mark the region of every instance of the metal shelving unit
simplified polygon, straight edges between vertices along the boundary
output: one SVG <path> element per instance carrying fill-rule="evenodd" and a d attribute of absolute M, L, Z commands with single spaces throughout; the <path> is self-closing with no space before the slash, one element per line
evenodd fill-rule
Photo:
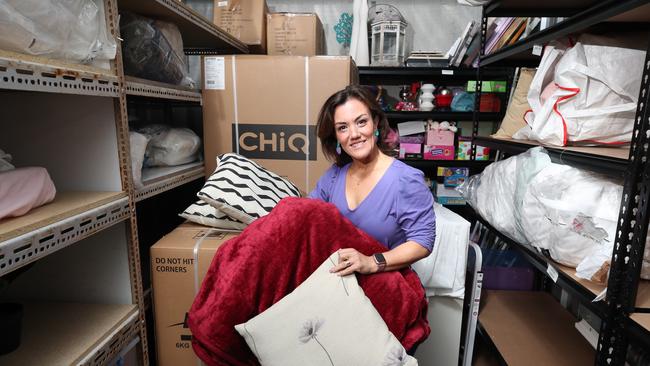
<path fill-rule="evenodd" d="M 650 14 L 650 6 L 646 0 L 610 0 L 606 1 L 586 0 L 563 2 L 555 0 L 543 5 L 530 2 L 519 2 L 512 0 L 491 3 L 486 7 L 484 13 L 485 17 L 524 16 L 536 16 L 569 17 L 566 20 L 517 42 L 512 45 L 498 50 L 489 55 L 480 57 L 481 66 L 511 64 L 522 66 L 538 64 L 540 57 L 531 55 L 529 51 L 536 45 L 541 45 L 550 41 L 586 29 L 604 21 L 625 22 L 647 22 L 647 14 Z"/>
<path fill-rule="evenodd" d="M 572 322 L 573 316 L 567 311 L 548 294 L 541 292 L 515 291 L 500 291 L 488 290 L 485 297 L 485 301 L 479 314 L 480 332 L 499 352 L 502 364 L 511 365 L 528 365 L 532 364 L 547 365 L 564 365 L 569 366 L 590 364 L 594 358 L 596 352 L 592 347 L 573 326 Z"/>
<path fill-rule="evenodd" d="M 142 200 L 192 181 L 205 177 L 204 166 L 203 162 L 197 162 L 174 167 L 161 167 L 144 169 L 142 175 L 143 182 L 144 186 L 136 190 L 136 201 Z"/>
<path fill-rule="evenodd" d="M 110 97 L 118 97 L 120 92 L 118 82 L 118 78 L 114 71 L 89 66 L 72 64 L 56 60 L 41 57 L 24 55 L 13 52 L 0 50 L 0 89 L 86 95 L 92 95 Z"/>
<path fill-rule="evenodd" d="M 120 11 L 129 11 L 157 19 L 168 21 L 176 24 L 183 36 L 183 45 L 186 50 L 199 50 L 203 53 L 221 54 L 228 53 L 248 53 L 248 47 L 239 40 L 214 24 L 180 1 L 172 0 L 117 0 L 118 7 Z"/>
<path fill-rule="evenodd" d="M 598 295 L 607 287 L 577 277 L 575 269 L 564 266 L 555 262 L 551 259 L 546 257 L 532 246 L 518 243 L 497 230 L 484 219 L 480 215 L 476 214 L 477 220 L 491 231 L 497 234 L 500 239 L 506 242 L 513 248 L 517 250 L 539 271 L 543 273 L 557 273 L 558 275 L 554 282 L 559 286 L 567 290 L 579 298 L 594 313 L 602 317 L 606 315 L 606 305 L 602 302 L 593 302 L 597 295 Z"/>
<path fill-rule="evenodd" d="M 9 275 L 23 266 L 27 271 L 19 276 L 20 283 L 30 285 L 11 289 L 13 294 L 36 292 L 40 302 L 26 302 L 21 345 L 18 350 L 0 357 L 0 364 L 62 364 L 103 365 L 112 361 L 126 349 L 137 343 L 142 364 L 149 365 L 149 354 L 142 284 L 138 224 L 135 213 L 137 201 L 204 177 L 203 163 L 145 172 L 145 188 L 135 191 L 131 173 L 128 119 L 126 107 L 127 95 L 201 105 L 201 91 L 124 76 L 119 32 L 119 12 L 126 10 L 175 23 L 183 36 L 186 51 L 205 53 L 248 53 L 247 46 L 179 1 L 169 0 L 103 0 L 109 34 L 117 40 L 117 56 L 105 69 L 41 57 L 0 50 L 0 90 L 19 102 L 30 95 L 69 94 L 61 105 L 45 107 L 57 109 L 57 119 L 75 118 L 75 125 L 92 116 L 101 121 L 114 120 L 115 125 L 92 135 L 112 142 L 117 169 L 107 169 L 118 174 L 108 185 L 111 189 L 60 189 L 54 201 L 19 217 L 0 221 L 0 276 Z M 105 251 L 118 253 L 109 263 L 118 264 L 101 266 L 103 276 L 117 275 L 115 290 L 102 295 L 90 294 L 87 302 L 85 292 L 76 295 L 73 287 L 57 294 L 55 281 L 42 286 L 28 265 L 41 260 L 36 268 L 58 271 L 70 275 L 83 268 L 95 268 L 87 263 L 72 271 L 60 266 L 70 254 L 81 255 L 89 242 Z M 54 162 L 55 169 L 89 170 L 86 174 L 95 174 L 86 163 L 76 166 L 72 160 L 63 165 L 50 155 L 44 162 Z M 77 133 L 65 135 L 73 140 L 59 141 L 64 145 L 74 145 L 74 138 L 83 138 L 83 126 Z M 102 107 L 93 115 L 76 106 L 88 104 Z M 19 94 L 15 91 L 27 91 L 47 94 Z M 11 125 L 14 130 L 22 128 L 23 123 Z M 59 296 L 50 302 L 47 293 Z M 88 261 L 104 261 L 106 257 L 94 258 Z M 46 113 L 42 116 L 44 121 L 53 118 Z M 107 97 L 113 99 L 95 99 L 91 97 Z M 68 301 L 66 296 L 79 297 Z M 29 136 L 24 130 L 19 136 Z M 107 102 L 112 113 L 108 116 Z M 33 149 L 37 157 L 40 149 Z M 58 110 L 71 111 L 68 115 Z M 127 230 L 118 230 L 121 224 Z M 107 130 L 116 134 L 106 135 Z"/>
<path fill-rule="evenodd" d="M 412 112 L 386 112 L 387 119 L 392 122 L 399 122 L 415 120 L 424 120 L 431 119 L 436 120 L 459 121 L 473 121 L 473 112 L 460 112 L 442 111 L 422 112 L 414 111 Z M 492 122 L 498 120 L 503 117 L 503 113 L 481 113 L 479 116 L 479 121 L 488 122 Z"/>
<path fill-rule="evenodd" d="M 579 168 L 591 170 L 600 173 L 608 175 L 622 177 L 627 169 L 628 165 L 629 147 L 560 147 L 544 146 L 553 162 L 571 165 Z M 495 138 L 478 136 L 474 140 L 475 144 L 504 152 L 510 155 L 514 155 L 524 152 L 533 147 L 541 145 L 534 142 L 521 141 L 510 139 Z"/>
<path fill-rule="evenodd" d="M 126 76 L 126 94 L 140 96 L 173 100 L 201 103 L 202 101 L 201 91 L 188 89 L 173 85 L 142 79 L 130 76 Z"/>
<path fill-rule="evenodd" d="M 0 357 L 0 363 L 10 365 L 77 365 L 90 366 L 106 364 L 138 335 L 138 308 L 134 305 L 80 304 L 75 303 L 26 303 L 25 308 L 24 323 L 20 349 Z"/>
<path fill-rule="evenodd" d="M 557 285 L 577 296 L 578 300 L 601 317 L 601 326 L 597 349 L 590 362 L 600 365 L 621 365 L 625 363 L 629 344 L 650 344 L 646 312 L 650 311 L 650 281 L 640 280 L 639 276 L 646 239 L 649 213 L 649 171 L 650 113 L 648 106 L 650 90 L 650 55 L 649 51 L 640 81 L 641 87 L 631 146 L 627 149 L 575 147 L 546 147 L 554 161 L 626 179 L 619 214 L 619 219 L 609 275 L 606 300 L 597 305 L 590 303 L 598 289 L 591 284 L 576 279 L 574 271 L 554 264 L 532 248 L 513 243 L 538 270 L 548 274 L 551 265 L 557 274 Z M 539 63 L 540 57 L 531 54 L 530 50 L 549 41 L 588 29 L 621 29 L 647 32 L 650 21 L 650 0 L 601 1 L 591 0 L 580 0 L 571 2 L 552 0 L 543 3 L 528 1 L 502 0 L 492 2 L 484 7 L 481 36 L 481 49 L 484 49 L 488 17 L 513 16 L 537 16 L 568 17 L 561 22 L 491 54 L 480 56 L 479 81 L 484 66 L 509 65 L 525 66 Z M 530 142 L 477 137 L 473 142 L 511 155 L 520 153 L 538 144 Z M 497 343 L 498 352 L 503 352 L 510 345 Z M 563 354 L 567 358 L 575 356 L 574 351 L 568 350 Z M 549 309 L 560 305 L 554 301 L 548 305 Z M 548 317 L 546 321 L 560 322 L 553 317 Z M 488 335 L 492 336 L 490 329 L 484 329 Z M 477 88 L 480 93 L 480 82 Z"/>
<path fill-rule="evenodd" d="M 126 219 L 130 216 L 128 205 L 128 199 L 125 192 L 63 192 L 58 194 L 54 201 L 44 206 L 34 209 L 26 215 L 0 222 L 0 276 L 44 257 Z"/>

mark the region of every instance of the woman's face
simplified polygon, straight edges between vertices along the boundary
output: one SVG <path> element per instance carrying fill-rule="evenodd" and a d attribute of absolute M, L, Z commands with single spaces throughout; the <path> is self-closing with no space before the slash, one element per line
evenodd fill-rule
<path fill-rule="evenodd" d="M 376 146 L 376 142 L 374 134 L 375 129 L 375 124 L 368 109 L 365 104 L 356 99 L 350 99 L 335 109 L 334 118 L 334 125 L 336 137 L 343 150 L 354 160 L 365 162 L 372 158 L 372 153 Z"/>

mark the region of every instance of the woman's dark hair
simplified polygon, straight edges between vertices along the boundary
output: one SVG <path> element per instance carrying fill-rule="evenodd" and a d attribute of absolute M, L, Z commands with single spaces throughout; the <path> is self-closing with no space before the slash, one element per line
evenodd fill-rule
<path fill-rule="evenodd" d="M 328 160 L 332 161 L 338 166 L 343 166 L 353 160 L 342 148 L 340 156 L 336 151 L 337 142 L 334 124 L 334 115 L 337 107 L 341 106 L 351 99 L 355 99 L 361 102 L 369 109 L 373 123 L 377 122 L 377 127 L 379 131 L 378 144 L 379 149 L 383 152 L 387 152 L 391 149 L 385 141 L 389 131 L 389 126 L 387 118 L 372 94 L 367 88 L 359 85 L 349 85 L 344 89 L 337 92 L 328 98 L 321 109 L 319 114 L 317 126 L 317 134 L 320 140 L 323 151 Z"/>

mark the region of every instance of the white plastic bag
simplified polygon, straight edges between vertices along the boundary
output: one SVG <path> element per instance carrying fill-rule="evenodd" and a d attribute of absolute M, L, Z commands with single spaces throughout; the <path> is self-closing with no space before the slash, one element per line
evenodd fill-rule
<path fill-rule="evenodd" d="M 116 41 L 108 35 L 102 0 L 2 0 L 0 4 L 0 48 L 7 50 L 83 63 L 89 63 L 95 60 L 110 60 L 115 58 L 116 52 Z"/>
<path fill-rule="evenodd" d="M 143 187 L 142 177 L 142 173 L 143 163 L 145 157 L 145 153 L 149 139 L 146 135 L 134 131 L 130 131 L 130 152 L 132 172 L 134 185 L 136 189 Z"/>
<path fill-rule="evenodd" d="M 645 51 L 618 45 L 617 40 L 587 35 L 582 35 L 574 46 L 565 50 L 562 45 L 555 43 L 547 46 L 539 68 L 531 84 L 528 100 L 533 112 L 527 116 L 527 122 L 531 128 L 530 138 L 549 145 L 562 146 L 569 144 L 585 144 L 589 145 L 608 144 L 625 144 L 630 143 L 640 84 L 640 79 L 645 58 Z M 552 82 L 557 87 L 545 101 L 541 100 L 544 88 Z"/>
<path fill-rule="evenodd" d="M 174 166 L 189 163 L 197 160 L 197 153 L 201 144 L 201 140 L 192 130 L 185 128 L 170 128 L 153 135 L 147 145 L 146 154 L 145 166 Z"/>

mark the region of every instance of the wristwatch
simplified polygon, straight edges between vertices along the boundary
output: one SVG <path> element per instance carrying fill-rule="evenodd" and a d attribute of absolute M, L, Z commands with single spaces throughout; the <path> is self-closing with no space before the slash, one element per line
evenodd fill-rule
<path fill-rule="evenodd" d="M 385 258 L 382 253 L 375 253 L 373 256 L 375 262 L 378 266 L 378 272 L 382 272 L 386 266 L 387 263 L 386 262 Z"/>

